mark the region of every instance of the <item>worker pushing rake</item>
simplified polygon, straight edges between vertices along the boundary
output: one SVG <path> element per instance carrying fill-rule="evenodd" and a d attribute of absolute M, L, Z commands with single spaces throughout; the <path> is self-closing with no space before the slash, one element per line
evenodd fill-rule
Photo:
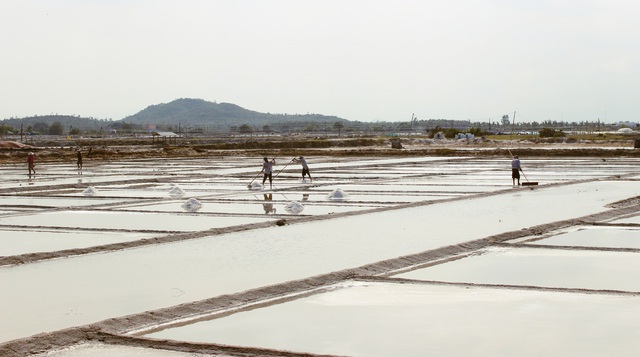
<path fill-rule="evenodd" d="M 529 181 L 521 167 L 521 163 L 518 156 L 514 156 L 508 148 L 509 153 L 512 158 L 511 166 L 512 170 L 512 183 L 515 187 L 517 179 L 517 185 L 528 186 L 538 185 L 538 182 Z M 520 172 L 524 177 L 527 182 L 520 182 Z"/>
<path fill-rule="evenodd" d="M 273 174 L 273 166 L 275 166 L 275 157 L 271 161 L 266 157 L 263 158 L 263 165 L 262 169 L 251 181 L 247 187 L 252 190 L 253 186 L 253 183 L 262 173 L 263 175 L 262 187 L 264 187 L 265 182 L 268 178 L 270 185 L 270 189 L 273 189 L 273 181 L 280 173 L 284 171 L 289 164 L 294 163 L 300 163 L 302 166 L 302 177 L 304 182 L 305 175 L 308 175 L 311 181 L 311 175 L 309 171 L 308 164 L 303 156 L 299 156 L 298 158 L 294 158 L 286 164 L 284 166 L 274 177 Z"/>
<path fill-rule="evenodd" d="M 260 172 L 251 181 L 247 187 L 252 190 L 253 186 L 253 182 L 262 174 L 263 176 L 261 188 L 264 188 L 264 185 L 267 180 L 269 181 L 270 189 L 273 189 L 273 181 L 289 164 L 293 162 L 293 160 L 289 161 L 274 177 L 273 175 L 274 167 L 276 164 L 276 158 L 269 160 L 267 156 L 263 158 L 262 168 Z"/>

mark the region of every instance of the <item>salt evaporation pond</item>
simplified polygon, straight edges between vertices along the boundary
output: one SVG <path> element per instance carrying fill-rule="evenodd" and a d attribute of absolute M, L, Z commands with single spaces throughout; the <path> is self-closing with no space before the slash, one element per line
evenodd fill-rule
<path fill-rule="evenodd" d="M 529 226 L 601 212 L 605 205 L 628 197 L 628 191 L 635 183 L 609 181 L 579 184 L 571 189 L 563 187 L 540 190 L 511 190 L 502 195 L 394 210 L 279 227 L 245 231 L 174 243 L 12 267 L 0 268 L 0 279 L 7 293 L 0 295 L 0 305 L 14 307 L 3 313 L 7 328 L 0 327 L 0 338 L 6 340 L 98 321 L 113 316 L 119 316 L 298 279 L 359 266 L 387 259 L 481 238 Z M 103 212 L 83 212 L 87 214 L 112 216 L 111 226 L 140 229 L 177 228 L 171 219 L 177 219 L 184 231 L 205 230 L 212 227 L 215 217 Z M 60 211 L 12 218 L 11 224 L 29 225 L 37 217 L 48 216 L 47 223 L 74 224 L 78 221 L 89 227 L 91 219 L 77 219 Z M 571 211 L 554 203 L 569 199 L 575 204 Z M 461 218 L 471 229 L 450 229 Z M 239 217 L 239 222 L 253 222 L 249 217 Z M 223 217 L 220 222 L 236 217 Z M 40 299 L 46 293 L 47 300 Z M 574 190 L 582 193 L 576 196 Z"/>
<path fill-rule="evenodd" d="M 442 264 L 397 275 L 400 278 L 436 281 L 468 283 L 531 286 L 562 288 L 574 288 L 600 290 L 612 290 L 640 292 L 640 279 L 630 279 L 629 276 L 638 276 L 640 272 L 640 254 L 635 252 L 588 251 L 584 250 L 563 250 L 519 248 L 492 248 L 483 250 L 481 254 Z"/>
<path fill-rule="evenodd" d="M 168 329 L 146 335 L 153 338 L 267 348 L 305 353 L 358 356 L 415 356 L 438 355 L 463 356 L 542 356 L 547 355 L 580 356 L 627 355 L 640 349 L 640 341 L 637 337 L 640 318 L 640 296 L 600 296 L 602 295 L 407 284 L 362 284 L 253 310 L 237 313 L 220 318 Z"/>
<path fill-rule="evenodd" d="M 0 228 L 0 256 L 7 256 L 40 252 L 51 252 L 61 250 L 83 248 L 107 244 L 117 243 L 152 238 L 152 234 L 128 232 L 126 233 L 118 232 L 74 231 L 58 230 L 54 231 L 40 230 L 10 230 Z"/>
<path fill-rule="evenodd" d="M 151 244 L 120 250 L 0 267 L 0 305 L 11 309 L 0 309 L 0 342 L 108 319 L 163 308 L 174 308 L 189 303 L 362 266 L 500 234 L 610 210 L 607 205 L 639 195 L 639 182 L 625 179 L 547 187 L 547 183 L 620 174 L 639 169 L 633 165 L 602 164 L 599 160 L 537 160 L 527 175 L 531 181 L 549 173 L 536 189 L 511 188 L 507 161 L 437 158 L 354 159 L 328 158 L 339 162 L 310 163 L 315 182 L 300 182 L 299 168 L 292 165 L 274 182 L 281 193 L 273 192 L 278 214 L 253 221 L 255 213 L 237 212 L 213 213 L 226 204 L 239 210 L 245 202 L 260 211 L 261 203 L 248 196 L 255 194 L 245 188 L 260 167 L 247 166 L 247 159 L 224 160 L 224 165 L 212 165 L 207 160 L 162 161 L 162 170 L 173 170 L 168 175 L 143 169 L 147 174 L 129 175 L 139 166 L 159 164 L 150 160 L 132 162 L 116 171 L 97 165 L 85 175 L 56 175 L 30 185 L 29 195 L 57 195 L 66 192 L 73 194 L 68 186 L 57 189 L 45 185 L 100 183 L 96 187 L 110 191 L 162 190 L 170 185 L 157 183 L 168 178 L 187 192 L 196 188 L 203 207 L 197 212 L 117 212 L 118 208 L 134 210 L 138 207 L 177 207 L 190 197 L 123 197 L 110 203 L 104 197 L 96 209 L 64 211 L 29 204 L 19 208 L 39 212 L 15 212 L 0 218 L 1 231 L 34 231 L 37 239 L 50 237 L 49 233 L 76 234 L 112 233 L 124 235 L 176 236 L 190 239 L 167 244 Z M 506 326 L 483 325 L 472 330 L 486 332 L 485 336 L 466 336 L 476 348 L 470 353 L 458 340 L 438 344 L 471 326 L 467 319 L 497 324 L 528 306 L 544 307 L 550 312 L 522 319 L 524 335 L 535 335 L 539 328 L 550 331 L 544 337 L 560 336 L 564 344 L 552 351 L 569 354 L 584 344 L 587 353 L 602 354 L 591 331 L 583 332 L 579 339 L 567 334 L 580 319 L 604 320 L 602 336 L 632 352 L 637 349 L 636 336 L 626 332 L 639 329 L 627 321 L 637 321 L 637 294 L 586 293 L 538 291 L 535 287 L 496 289 L 414 284 L 417 289 L 452 289 L 442 301 L 453 304 L 471 291 L 494 292 L 508 296 L 514 292 L 528 297 L 544 295 L 534 306 L 519 298 L 509 302 L 488 296 L 487 303 L 512 310 L 487 310 L 487 316 L 473 316 L 480 298 L 469 296 L 468 308 L 450 305 L 432 323 L 446 327 L 442 337 L 427 344 L 438 350 L 432 354 L 498 354 L 539 355 L 548 344 L 526 346 L 524 350 L 512 350 L 519 346 L 522 334 L 507 341 L 505 352 L 477 349 L 483 343 L 514 331 Z M 415 350 L 425 352 L 421 342 L 438 328 L 434 327 L 414 338 L 394 337 L 406 328 L 419 331 L 423 318 L 411 319 L 409 310 L 416 310 L 412 297 L 417 296 L 418 303 L 429 303 L 416 292 L 395 294 L 396 284 L 368 283 L 364 296 L 349 293 L 348 309 L 338 312 L 316 311 L 316 304 L 295 307 L 300 300 L 246 312 L 259 312 L 257 326 L 276 324 L 279 328 L 299 330 L 289 334 L 282 346 L 299 341 L 312 353 L 321 353 L 324 336 L 344 354 L 357 355 L 360 350 L 396 355 Z M 554 258 L 557 251 L 566 252 L 571 271 L 582 262 L 604 266 L 603 275 L 615 274 L 609 259 L 599 256 L 593 263 L 578 254 L 590 251 L 559 249 L 531 249 Z M 299 217 L 287 214 L 283 224 L 276 225 L 292 195 L 301 199 L 311 186 L 315 188 Z M 422 200 L 427 205 L 361 215 L 352 208 L 389 206 Z M 349 202 L 333 202 L 326 197 L 335 187 L 362 187 L 362 192 L 349 191 Z M 331 217 L 306 218 L 314 204 L 328 210 L 334 205 L 342 211 Z M 264 228 L 228 233 L 212 229 L 253 223 L 272 223 Z M 79 347 L 92 356 L 115 346 L 83 344 Z M 305 316 L 338 316 L 307 324 L 294 320 Z M 568 275 L 558 279 L 559 291 L 576 285 Z M 367 338 L 359 338 L 341 330 L 341 322 L 350 320 L 344 331 L 365 331 Z M 636 272 L 625 254 L 619 273 Z M 448 267 L 454 270 L 473 257 L 428 268 Z M 305 345 L 306 328 L 323 330 Z M 576 304 L 574 298 L 583 295 L 601 301 Z M 593 311 L 565 310 L 571 304 L 593 307 Z M 395 303 L 366 304 L 376 297 L 385 300 L 391 296 Z M 378 315 L 390 320 L 389 326 L 370 322 Z M 254 336 L 243 335 L 237 344 L 244 347 Z M 282 342 L 276 339 L 257 345 L 262 349 Z M 281 309 L 281 315 L 260 314 L 272 308 Z M 115 353 L 147 353 L 128 347 Z M 407 341 L 402 347 L 393 348 L 393 340 Z M 336 291 L 362 288 L 356 283 Z M 434 199 L 457 198 L 449 202 L 428 202 Z M 16 252 L 29 250 L 8 242 Z M 69 197 L 73 200 L 93 200 L 97 197 Z M 432 187 L 441 192 L 415 192 Z M 554 321 L 555 309 L 560 310 L 559 322 Z M 495 248 L 479 250 L 488 256 Z M 630 243 L 630 237 L 620 237 L 618 241 Z M 625 285 L 618 278 L 609 285 Z M 556 270 L 566 268 L 557 259 Z M 295 327 L 277 322 L 281 318 Z M 607 280 L 596 274 L 595 281 Z M 359 340 L 371 344 L 361 347 Z M 588 272 L 601 273 L 596 267 Z M 39 184 L 45 189 L 33 191 Z M 469 199 L 476 192 L 484 194 Z M 362 301 L 365 306 L 352 307 Z"/>
<path fill-rule="evenodd" d="M 603 247 L 610 248 L 625 248 L 640 249 L 640 229 L 625 228 L 619 227 L 579 227 L 581 228 L 559 233 L 550 237 L 533 241 L 527 243 L 536 245 L 537 244 L 557 246 Z"/>
<path fill-rule="evenodd" d="M 172 198 L 170 189 L 164 190 L 155 190 L 133 189 L 115 189 L 100 187 L 96 187 L 96 194 L 94 197 L 126 198 Z M 183 197 L 197 197 L 205 195 L 211 195 L 211 192 L 199 191 L 186 191 Z M 84 192 L 71 192 L 64 195 L 75 196 L 84 195 Z"/>
<path fill-rule="evenodd" d="M 117 203 L 120 202 L 124 202 L 121 200 L 108 199 L 88 198 L 72 198 L 50 197 L 40 197 L 18 196 L 0 196 L 0 205 L 5 206 L 26 206 L 49 207 L 75 207 Z"/>
<path fill-rule="evenodd" d="M 65 212 L 57 212 L 28 213 L 7 217 L 0 217 L 0 225 L 17 225 L 27 227 L 73 227 L 89 229 L 106 229 L 117 228 L 123 230 L 152 231 L 198 231 L 266 221 L 270 218 L 250 217 L 208 216 L 199 214 L 184 213 L 180 215 L 165 213 L 120 212 L 110 211 L 85 211 L 77 210 L 71 215 Z"/>
<path fill-rule="evenodd" d="M 349 200 L 346 202 L 339 202 L 332 200 L 327 197 L 330 191 L 324 191 L 318 190 L 313 192 L 307 191 L 298 192 L 292 191 L 283 192 L 279 191 L 273 192 L 273 199 L 280 201 L 295 200 L 303 201 L 308 200 L 318 202 L 331 202 L 332 205 L 357 204 L 393 204 L 417 202 L 431 200 L 439 200 L 461 196 L 461 194 L 436 194 L 405 192 L 363 192 L 349 193 Z M 263 192 L 255 192 L 255 196 L 235 196 L 235 194 L 214 197 L 217 199 L 238 200 L 253 201 Z M 305 198 L 304 193 L 309 197 Z"/>
<path fill-rule="evenodd" d="M 204 206 L 197 212 L 204 213 L 252 214 L 265 214 L 265 202 L 261 201 L 240 203 L 214 202 L 201 201 Z M 303 202 L 305 208 L 304 215 L 323 215 L 335 213 L 358 211 L 380 207 L 379 205 L 335 205 L 307 204 Z M 181 205 L 183 203 L 175 202 L 170 203 L 150 204 L 142 204 L 123 207 L 114 207 L 114 209 L 132 211 L 179 212 L 185 212 Z M 279 202 L 273 201 L 272 203 L 278 214 L 291 214 L 285 210 L 285 206 L 292 201 L 285 201 Z"/>
<path fill-rule="evenodd" d="M 320 189 L 325 190 L 333 190 L 339 188 L 347 192 L 369 192 L 373 191 L 380 192 L 406 192 L 408 189 L 411 192 L 419 192 L 423 193 L 428 192 L 443 192 L 470 193 L 489 192 L 494 190 L 505 189 L 502 187 L 495 187 L 475 185 L 473 186 L 447 186 L 437 185 L 439 186 L 417 185 L 408 186 L 405 184 L 379 184 L 377 185 L 331 185 L 318 188 L 313 187 L 309 190 L 316 190 Z"/>

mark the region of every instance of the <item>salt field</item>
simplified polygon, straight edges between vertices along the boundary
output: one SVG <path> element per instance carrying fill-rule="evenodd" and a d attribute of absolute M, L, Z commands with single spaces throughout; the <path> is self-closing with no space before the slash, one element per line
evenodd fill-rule
<path fill-rule="evenodd" d="M 411 284 L 376 283 L 351 286 L 247 312 L 240 312 L 224 318 L 195 323 L 150 334 L 149 337 L 203 343 L 216 343 L 323 354 L 361 356 L 414 356 L 437 355 L 475 356 L 605 355 L 630 356 L 640 348 L 640 342 L 637 338 L 637 320 L 640 316 L 640 297 L 618 297 L 591 295 Z M 535 343 L 524 343 L 522 335 L 535 336 Z"/>
<path fill-rule="evenodd" d="M 301 179 L 299 165 L 277 166 L 273 190 L 254 186 L 261 162 L 255 158 L 136 160 L 124 163 L 86 163 L 81 175 L 73 166 L 41 164 L 37 175 L 29 180 L 22 167 L 3 167 L 0 197 L 0 355 L 107 356 L 257 355 L 261 356 L 321 354 L 354 356 L 503 355 L 631 356 L 640 348 L 637 335 L 640 330 L 640 286 L 634 278 L 640 270 L 640 160 L 627 158 L 522 159 L 528 180 L 539 182 L 536 186 L 512 186 L 509 159 L 462 157 L 335 158 L 324 157 L 308 158 L 313 181 Z M 523 336 L 536 337 L 536 343 L 523 342 Z"/>

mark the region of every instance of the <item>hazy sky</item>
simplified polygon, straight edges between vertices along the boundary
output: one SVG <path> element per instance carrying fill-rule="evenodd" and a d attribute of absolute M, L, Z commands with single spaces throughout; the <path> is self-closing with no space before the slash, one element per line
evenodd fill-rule
<path fill-rule="evenodd" d="M 639 121 L 637 96 L 640 92 L 640 1 L 630 0 L 185 0 L 0 0 L 0 119 L 56 113 L 117 120 L 155 104 L 166 103 L 181 97 L 232 103 L 260 112 L 300 114 L 315 113 L 362 121 L 409 121 L 414 112 L 419 119 L 441 118 L 480 121 L 498 121 L 502 115 L 517 112 L 516 121 L 568 120 Z"/>

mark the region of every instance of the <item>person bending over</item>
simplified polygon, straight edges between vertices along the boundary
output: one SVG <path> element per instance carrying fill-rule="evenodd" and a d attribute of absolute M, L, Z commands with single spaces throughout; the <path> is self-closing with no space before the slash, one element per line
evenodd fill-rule
<path fill-rule="evenodd" d="M 312 181 L 312 177 L 311 177 L 308 165 L 305 158 L 302 156 L 297 157 L 299 158 L 295 158 L 294 157 L 293 162 L 298 163 L 300 163 L 302 167 L 302 179 L 304 180 L 306 175 L 308 175 L 310 180 L 311 181 Z"/>

